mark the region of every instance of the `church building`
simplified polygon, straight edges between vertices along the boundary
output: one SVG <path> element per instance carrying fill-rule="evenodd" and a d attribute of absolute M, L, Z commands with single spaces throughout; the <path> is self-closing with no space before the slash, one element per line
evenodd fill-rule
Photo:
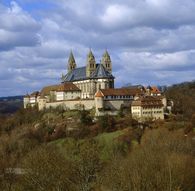
<path fill-rule="evenodd" d="M 100 63 L 96 63 L 95 57 L 94 56 L 91 50 L 90 50 L 87 56 L 86 66 L 82 67 L 77 67 L 77 65 L 73 54 L 71 50 L 68 62 L 68 72 L 66 75 L 62 75 L 62 83 L 71 82 L 77 86 L 81 91 L 81 99 L 94 99 L 94 96 L 97 91 L 101 89 L 105 89 L 114 88 L 114 77 L 112 74 L 112 64 L 111 59 L 109 54 L 106 50 L 102 57 L 102 59 Z"/>

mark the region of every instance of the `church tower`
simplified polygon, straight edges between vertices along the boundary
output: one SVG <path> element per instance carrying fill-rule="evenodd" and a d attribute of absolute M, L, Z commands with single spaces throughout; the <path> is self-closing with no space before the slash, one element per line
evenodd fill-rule
<path fill-rule="evenodd" d="M 112 64 L 110 56 L 108 52 L 106 51 L 108 50 L 106 50 L 103 55 L 102 58 L 101 63 L 106 69 L 108 71 L 111 73 L 112 73 Z"/>
<path fill-rule="evenodd" d="M 86 77 L 90 77 L 92 73 L 96 70 L 96 63 L 95 58 L 91 50 L 91 48 L 87 56 L 87 60 L 86 73 Z"/>
<path fill-rule="evenodd" d="M 76 68 L 76 64 L 73 53 L 72 52 L 71 50 L 68 61 L 68 72 L 70 72 L 74 69 Z"/>

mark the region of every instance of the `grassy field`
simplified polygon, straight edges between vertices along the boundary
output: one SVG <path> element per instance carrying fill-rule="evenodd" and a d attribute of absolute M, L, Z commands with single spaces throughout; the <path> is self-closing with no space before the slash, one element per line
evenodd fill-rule
<path fill-rule="evenodd" d="M 120 142 L 118 139 L 120 136 L 125 135 L 126 131 L 127 130 L 118 130 L 118 131 L 107 133 L 103 133 L 93 138 L 97 143 L 100 149 L 100 158 L 105 161 L 110 159 L 113 154 L 114 154 L 118 147 L 120 147 L 123 149 L 128 149 L 124 142 Z M 82 145 L 86 140 L 87 139 L 74 140 L 76 139 L 66 137 L 68 138 L 66 138 L 58 139 L 58 140 L 50 142 L 49 144 L 57 146 L 68 158 L 73 158 L 78 156 L 75 155 L 77 155 L 79 147 L 79 145 Z M 134 145 L 138 145 L 136 141 L 132 141 L 133 146 Z"/>

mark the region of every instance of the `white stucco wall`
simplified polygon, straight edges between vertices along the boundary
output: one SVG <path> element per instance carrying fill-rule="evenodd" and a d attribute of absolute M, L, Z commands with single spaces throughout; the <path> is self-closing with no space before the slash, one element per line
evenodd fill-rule
<path fill-rule="evenodd" d="M 30 103 L 32 104 L 36 103 L 36 98 L 34 97 L 30 97 Z"/>
<path fill-rule="evenodd" d="M 30 102 L 30 98 L 28 97 L 24 97 L 23 99 L 23 103 L 25 110 L 27 107 L 27 106 Z"/>
<path fill-rule="evenodd" d="M 55 92 L 56 97 L 55 95 L 57 101 L 60 101 L 74 99 L 82 97 L 81 96 L 81 92 L 79 91 L 69 91 L 65 92 L 61 91 L 57 91 L 59 92 Z"/>
<path fill-rule="evenodd" d="M 158 107 L 144 108 L 140 106 L 131 106 L 132 116 L 135 118 L 145 119 L 149 118 L 156 119 L 164 119 L 164 111 L 163 107 Z"/>
<path fill-rule="evenodd" d="M 59 101 L 64 100 L 64 92 L 56 92 L 56 100 Z"/>
<path fill-rule="evenodd" d="M 93 99 L 96 92 L 100 89 L 105 89 L 114 87 L 114 80 L 110 79 L 92 79 L 88 80 L 85 80 L 73 82 L 81 91 L 81 98 L 84 99 L 88 98 Z"/>

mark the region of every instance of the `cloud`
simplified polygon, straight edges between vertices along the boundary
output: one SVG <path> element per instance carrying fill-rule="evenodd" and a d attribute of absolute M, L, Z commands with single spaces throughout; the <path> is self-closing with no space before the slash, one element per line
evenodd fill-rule
<path fill-rule="evenodd" d="M 168 84 L 175 83 L 187 80 L 193 80 L 195 75 L 195 33 L 195 18 L 194 14 L 195 10 L 195 0 L 182 1 L 178 0 L 125 0 L 120 2 L 116 0 L 99 1 L 83 0 L 74 1 L 70 0 L 60 0 L 56 1 L 50 0 L 17 0 L 4 4 L 0 3 L 0 96 L 20 94 L 40 89 L 46 85 L 59 83 L 61 74 L 66 72 L 66 67 L 69 54 L 72 48 L 78 66 L 84 66 L 86 63 L 86 55 L 91 47 L 96 57 L 98 63 L 107 47 L 113 62 L 113 73 L 116 78 L 116 86 L 120 86 L 130 82 L 134 84 Z"/>
<path fill-rule="evenodd" d="M 140 52 L 123 52 L 119 55 L 121 62 L 118 66 L 117 72 L 117 76 L 119 76 L 118 83 L 120 85 L 126 82 L 130 82 L 136 84 L 158 84 L 162 85 L 165 84 L 169 84 L 175 83 L 176 78 L 178 82 L 187 81 L 194 79 L 195 69 L 195 65 L 194 61 L 195 55 L 195 50 L 191 51 L 185 51 L 173 53 L 162 53 Z"/>
<path fill-rule="evenodd" d="M 113 4 L 113 5 L 108 6 L 105 12 L 102 16 L 100 16 L 101 21 L 107 26 L 110 27 L 110 26 L 115 27 L 121 26 L 125 23 L 126 23 L 124 19 L 125 18 L 129 17 L 129 21 L 132 23 L 134 21 L 130 19 L 132 18 L 131 16 L 135 14 L 133 9 L 131 9 L 126 6 L 117 4 Z"/>
<path fill-rule="evenodd" d="M 17 3 L 13 1 L 12 3 L 11 1 L 10 7 L 6 7 L 2 5 L 0 5 L 0 24 L 1 22 L 0 29 L 0 51 L 4 51 L 10 49 L 20 46 L 27 46 L 25 47 L 31 46 L 35 46 L 39 44 L 40 43 L 39 39 L 38 32 L 40 29 L 40 24 L 34 19 L 26 12 L 20 7 L 19 7 Z"/>

